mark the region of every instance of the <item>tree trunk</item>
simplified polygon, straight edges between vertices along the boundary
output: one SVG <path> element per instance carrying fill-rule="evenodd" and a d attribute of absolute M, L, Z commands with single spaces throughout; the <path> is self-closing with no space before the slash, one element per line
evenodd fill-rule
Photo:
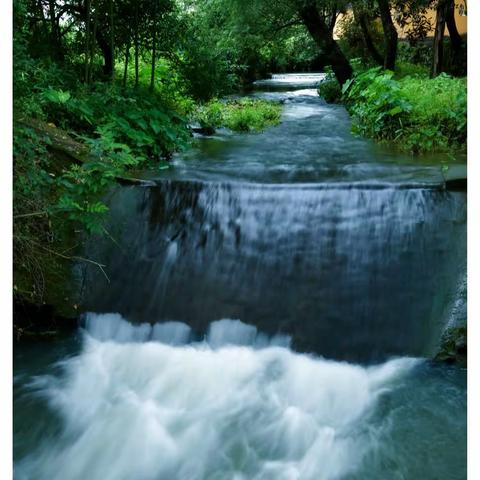
<path fill-rule="evenodd" d="M 328 27 L 330 34 L 333 38 L 334 31 L 338 15 L 336 5 L 335 5 L 331 7 L 332 9 L 329 15 L 329 22 Z"/>
<path fill-rule="evenodd" d="M 56 33 L 56 28 L 55 7 L 55 1 L 53 0 L 49 0 L 49 8 L 50 28 L 51 40 L 52 46 L 56 46 L 56 40 L 57 42 Z"/>
<path fill-rule="evenodd" d="M 113 69 L 114 57 L 113 52 L 111 48 L 110 41 L 104 36 L 102 31 L 96 29 L 96 34 L 95 34 L 97 42 L 102 54 L 104 60 L 103 69 L 103 75 L 109 79 L 113 77 Z"/>
<path fill-rule="evenodd" d="M 365 13 L 357 10 L 354 6 L 353 8 L 354 18 L 358 23 L 360 27 L 367 49 L 374 62 L 381 66 L 383 65 L 384 61 L 383 57 L 377 49 L 371 37 L 370 33 L 368 29 L 367 19 Z"/>
<path fill-rule="evenodd" d="M 123 88 L 125 88 L 127 84 L 128 68 L 129 59 L 130 53 L 130 36 L 127 41 L 125 53 L 124 71 L 123 76 Z"/>
<path fill-rule="evenodd" d="M 85 69 L 84 80 L 87 84 L 89 80 L 89 74 L 90 52 L 90 36 L 91 38 L 90 31 L 90 0 L 86 0 L 85 4 L 86 12 L 86 21 L 85 19 L 86 27 L 86 35 L 85 58 Z"/>
<path fill-rule="evenodd" d="M 41 0 L 38 0 L 36 4 L 37 9 L 37 13 L 38 15 L 41 20 L 41 28 L 44 39 L 48 38 L 48 20 L 46 19 L 44 9 Z M 36 19 L 34 15 L 30 19 L 29 28 L 32 32 L 35 27 L 36 23 Z"/>
<path fill-rule="evenodd" d="M 155 73 L 156 53 L 157 33 L 156 14 L 156 10 L 154 10 L 153 26 L 152 45 L 152 54 L 151 67 L 150 90 L 153 91 L 154 89 Z"/>
<path fill-rule="evenodd" d="M 385 69 L 394 70 L 395 66 L 397 50 L 398 35 L 394 24 L 391 17 L 390 6 L 388 0 L 378 0 L 378 3 L 384 36 L 385 42 L 385 52 L 383 64 Z"/>
<path fill-rule="evenodd" d="M 90 54 L 90 62 L 88 71 L 89 77 L 88 75 L 87 83 L 91 82 L 92 75 L 93 65 L 95 50 L 95 39 L 98 38 L 97 32 L 98 18 L 98 0 L 95 0 L 94 5 L 95 10 L 94 12 L 93 25 L 93 29 L 92 38 L 90 42 L 91 49 Z"/>
<path fill-rule="evenodd" d="M 52 52 L 52 56 L 54 60 L 59 61 L 63 61 L 64 58 L 60 39 L 59 28 L 57 21 L 55 10 L 55 0 L 49 0 L 48 4 L 49 4 L 50 33 L 50 37 Z"/>
<path fill-rule="evenodd" d="M 139 52 L 138 29 L 138 1 L 136 1 L 135 4 L 134 35 L 134 44 L 135 66 L 135 88 L 137 88 L 139 84 Z"/>
<path fill-rule="evenodd" d="M 351 78 L 353 71 L 349 62 L 341 50 L 331 34 L 329 29 L 324 20 L 320 15 L 314 3 L 309 3 L 299 8 L 298 12 L 302 21 L 315 42 L 327 59 L 338 81 L 341 85 Z"/>
<path fill-rule="evenodd" d="M 445 0 L 439 0 L 436 11 L 436 24 L 433 47 L 433 61 L 431 75 L 433 77 L 438 76 L 442 72 L 443 66 L 443 43 L 446 20 L 446 14 L 447 6 Z"/>
<path fill-rule="evenodd" d="M 110 47 L 111 55 L 109 59 L 109 69 L 110 77 L 113 81 L 114 73 L 114 67 L 115 61 L 114 52 L 114 19 L 113 0 L 109 0 L 109 13 L 110 35 Z"/>
<path fill-rule="evenodd" d="M 452 62 L 456 70 L 457 69 L 462 69 L 462 64 L 463 42 L 462 38 L 457 29 L 455 19 L 455 4 L 454 0 L 447 0 L 446 13 L 446 23 L 449 33 L 451 45 L 453 56 Z"/>

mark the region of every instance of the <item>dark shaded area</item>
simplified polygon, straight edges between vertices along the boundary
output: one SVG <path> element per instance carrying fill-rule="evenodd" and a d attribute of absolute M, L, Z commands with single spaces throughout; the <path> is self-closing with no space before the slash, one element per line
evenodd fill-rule
<path fill-rule="evenodd" d="M 73 332 L 78 326 L 77 317 L 68 317 L 58 314 L 54 306 L 46 304 L 41 305 L 30 303 L 21 298 L 14 297 L 13 302 L 13 314 L 14 324 L 13 326 L 14 340 L 21 341 L 56 340 L 61 336 L 67 335 Z"/>

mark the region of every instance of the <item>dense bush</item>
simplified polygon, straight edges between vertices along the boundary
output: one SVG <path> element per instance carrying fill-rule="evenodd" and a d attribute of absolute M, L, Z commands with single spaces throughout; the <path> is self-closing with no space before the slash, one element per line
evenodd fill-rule
<path fill-rule="evenodd" d="M 404 62 L 396 62 L 395 78 L 398 79 L 409 76 L 414 77 L 428 77 L 430 72 L 430 68 L 422 65 L 412 63 Z"/>
<path fill-rule="evenodd" d="M 421 41 L 411 45 L 408 41 L 400 41 L 398 44 L 397 61 L 407 64 L 425 67 L 429 72 L 432 62 L 432 47 L 427 41 Z"/>
<path fill-rule="evenodd" d="M 227 103 L 224 115 L 225 126 L 231 130 L 243 132 L 254 131 L 261 131 L 270 126 L 277 125 L 280 121 L 282 106 L 278 103 L 261 100 L 242 99 L 237 101 Z"/>
<path fill-rule="evenodd" d="M 407 76 L 399 80 L 395 80 L 393 72 L 383 71 L 378 67 L 358 74 L 343 86 L 343 97 L 353 118 L 353 128 L 355 132 L 382 141 L 393 141 L 402 148 L 415 152 L 430 151 L 444 151 L 465 148 L 466 138 L 466 119 L 467 107 L 466 80 L 451 77 L 443 74 L 434 79 L 419 75 L 415 76 Z"/>
<path fill-rule="evenodd" d="M 320 82 L 318 89 L 319 96 L 323 98 L 327 103 L 333 103 L 337 102 L 341 99 L 342 95 L 342 91 L 340 85 L 336 79 L 332 74 L 327 74 L 325 78 Z"/>
<path fill-rule="evenodd" d="M 419 67 L 423 67 L 429 73 L 432 65 L 432 39 L 426 39 L 412 44 L 405 41 L 400 41 L 398 45 L 398 55 L 397 60 L 404 64 L 413 64 Z M 443 71 L 451 75 L 458 76 L 467 76 L 467 50 L 466 43 L 464 41 L 459 53 L 456 56 L 450 40 L 445 40 L 443 47 Z"/>
<path fill-rule="evenodd" d="M 217 100 L 213 100 L 199 107 L 193 116 L 193 120 L 199 122 L 202 128 L 208 131 L 223 126 L 238 132 L 259 132 L 270 126 L 277 125 L 280 121 L 282 107 L 280 103 L 254 99 L 241 99 L 227 102 L 221 102 Z"/>

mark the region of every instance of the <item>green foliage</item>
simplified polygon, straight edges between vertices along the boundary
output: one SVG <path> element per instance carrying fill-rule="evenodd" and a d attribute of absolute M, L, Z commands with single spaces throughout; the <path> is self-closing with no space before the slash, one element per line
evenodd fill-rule
<path fill-rule="evenodd" d="M 55 104 L 59 104 L 63 105 L 64 104 L 69 100 L 71 96 L 69 92 L 65 92 L 60 89 L 58 90 L 52 89 L 50 88 L 43 91 L 43 98 L 47 101 Z"/>
<path fill-rule="evenodd" d="M 339 44 L 342 50 L 348 58 L 356 58 L 361 59 L 362 63 L 372 67 L 375 63 L 370 54 L 366 46 L 365 39 L 360 27 L 353 15 L 345 15 L 338 23 Z M 380 22 L 375 20 L 368 10 L 365 14 L 365 20 L 367 24 L 367 28 L 372 41 L 381 55 L 384 41 L 382 27 Z"/>
<path fill-rule="evenodd" d="M 278 103 L 261 100 L 242 99 L 237 101 L 227 103 L 226 110 L 224 115 L 225 121 L 225 126 L 235 131 L 244 132 L 254 131 L 259 132 L 270 126 L 276 125 L 280 123 L 281 112 L 282 108 Z"/>
<path fill-rule="evenodd" d="M 397 132 L 403 128 L 403 122 L 411 109 L 411 107 L 397 82 L 393 78 L 393 72 L 387 71 L 382 71 L 381 67 L 377 67 L 357 75 L 343 86 L 344 98 L 354 118 L 354 131 L 366 136 L 381 140 L 395 138 Z"/>
<path fill-rule="evenodd" d="M 341 100 L 342 94 L 341 86 L 336 79 L 332 72 L 328 71 L 325 77 L 320 83 L 318 89 L 319 96 L 323 98 L 327 103 L 335 103 Z"/>
<path fill-rule="evenodd" d="M 193 116 L 193 120 L 199 122 L 203 129 L 211 130 L 223 126 L 238 132 L 259 132 L 270 126 L 279 125 L 282 108 L 279 103 L 255 99 L 241 99 L 225 102 L 221 102 L 217 100 L 213 100 L 199 107 Z"/>
<path fill-rule="evenodd" d="M 56 285 L 55 291 L 63 291 L 62 286 L 67 285 L 64 280 L 66 273 L 61 257 L 53 252 L 62 252 L 71 247 L 69 236 L 65 230 L 63 221 L 58 221 L 54 206 L 58 198 L 54 187 L 56 176 L 56 169 L 48 152 L 49 143 L 48 139 L 31 128 L 15 124 L 13 143 L 14 166 L 13 171 L 13 226 L 14 290 L 17 295 L 40 304 L 50 297 L 46 293 L 48 285 Z"/>
<path fill-rule="evenodd" d="M 408 64 L 423 68 L 425 72 L 429 73 L 432 65 L 432 44 L 429 39 L 411 44 L 405 41 L 399 41 L 398 48 L 397 61 L 404 65 Z M 443 46 L 443 70 L 447 73 L 454 76 L 464 76 L 467 74 L 466 41 L 462 46 L 458 55 L 455 54 L 450 40 L 445 39 Z"/>
<path fill-rule="evenodd" d="M 398 44 L 397 61 L 406 64 L 414 65 L 425 68 L 429 71 L 431 67 L 432 59 L 432 46 L 424 42 L 419 42 L 413 45 L 405 41 L 400 41 Z"/>
<path fill-rule="evenodd" d="M 431 150 L 446 150 L 450 148 L 465 148 L 467 136 L 467 87 L 465 78 L 453 78 L 444 73 L 433 79 L 406 77 L 400 81 L 402 90 L 411 103 L 412 107 L 405 137 L 407 147 L 414 151 Z"/>
<path fill-rule="evenodd" d="M 408 76 L 413 77 L 428 77 L 430 69 L 423 65 L 405 62 L 396 62 L 396 66 L 395 77 L 396 79 L 400 79 Z"/>
<path fill-rule="evenodd" d="M 129 168 L 141 166 L 148 163 L 157 164 L 170 156 L 173 151 L 186 147 L 189 140 L 189 133 L 184 119 L 177 114 L 164 108 L 158 103 L 159 99 L 154 95 L 144 91 L 122 91 L 112 85 L 97 84 L 87 91 L 81 87 L 74 93 L 52 88 L 41 90 L 38 99 L 43 118 L 67 130 L 75 130 L 77 136 L 89 149 L 91 153 L 88 159 L 82 165 L 72 164 L 65 169 L 62 175 L 56 177 L 52 186 L 59 195 L 58 210 L 66 213 L 66 219 L 82 223 L 88 231 L 98 230 L 94 225 L 94 218 L 105 211 L 95 200 L 90 204 L 90 200 L 105 191 L 115 177 L 125 175 Z M 38 144 L 40 139 L 36 137 L 30 137 L 26 144 Z M 15 129 L 15 138 L 19 140 L 22 136 L 21 129 L 18 133 Z M 39 165 L 32 164 L 31 168 L 39 169 Z"/>
<path fill-rule="evenodd" d="M 225 104 L 221 102 L 216 99 L 214 99 L 205 104 L 199 105 L 194 114 L 194 120 L 199 122 L 200 126 L 205 129 L 214 129 L 220 127 L 224 124 L 224 116 Z"/>
<path fill-rule="evenodd" d="M 457 79 L 444 74 L 434 79 L 419 75 L 405 77 L 399 80 L 395 80 L 393 72 L 383 71 L 378 67 L 356 75 L 353 79 L 346 83 L 343 88 L 343 97 L 353 118 L 353 128 L 356 133 L 382 141 L 394 141 L 401 147 L 416 153 L 424 151 L 446 151 L 465 147 L 466 139 L 466 116 L 467 99 L 465 79 Z"/>
<path fill-rule="evenodd" d="M 14 275 L 17 294 L 39 303 L 51 298 L 52 291 L 58 292 L 57 284 L 63 284 L 68 271 L 65 262 L 75 258 L 75 253 L 82 240 L 82 234 L 102 233 L 104 216 L 108 209 L 101 199 L 118 177 L 128 176 L 129 169 L 147 166 L 164 168 L 171 153 L 188 145 L 190 136 L 185 119 L 173 110 L 178 98 L 165 100 L 164 92 L 151 92 L 144 88 L 125 89 L 114 83 L 93 83 L 87 86 L 75 79 L 68 68 L 59 69 L 29 57 L 21 48 L 15 58 L 15 76 L 18 80 L 14 105 L 15 124 L 14 129 Z M 59 155 L 56 135 L 66 139 L 70 153 Z M 64 131 L 70 132 L 77 140 L 72 140 Z M 182 106 L 188 108 L 188 99 Z M 76 150 L 89 153 L 76 154 Z"/>

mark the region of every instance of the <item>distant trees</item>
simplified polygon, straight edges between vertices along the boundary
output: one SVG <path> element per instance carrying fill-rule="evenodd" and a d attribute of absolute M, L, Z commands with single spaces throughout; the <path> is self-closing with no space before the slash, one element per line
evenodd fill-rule
<path fill-rule="evenodd" d="M 125 65 L 128 65 L 131 44 L 133 38 L 135 62 L 135 84 L 138 85 L 138 68 L 140 55 L 149 53 L 152 66 L 152 83 L 155 79 L 155 62 L 159 51 L 170 48 L 174 44 L 176 30 L 173 25 L 179 22 L 179 9 L 176 0 L 39 0 L 35 1 L 15 0 L 18 9 L 22 5 L 31 28 L 30 41 L 31 53 L 35 56 L 47 56 L 60 63 L 65 61 L 65 54 L 83 56 L 84 70 L 84 80 L 87 84 L 92 80 L 95 56 L 98 52 L 103 58 L 102 75 L 107 80 L 113 77 L 117 55 L 125 54 Z M 158 45 L 161 40 L 162 48 Z"/>
<path fill-rule="evenodd" d="M 25 22 L 25 38 L 32 57 L 47 57 L 57 63 L 70 62 L 81 64 L 81 78 L 88 84 L 95 80 L 111 81 L 117 66 L 119 78 L 124 87 L 128 86 L 132 72 L 132 84 L 138 88 L 140 81 L 140 64 L 149 64 L 148 85 L 153 90 L 158 78 L 157 69 L 160 58 L 168 59 L 188 79 L 192 95 L 206 100 L 239 80 L 247 83 L 278 68 L 320 68 L 329 64 L 341 85 L 351 77 L 353 72 L 348 54 L 334 37 L 335 26 L 339 15 L 350 9 L 352 26 L 357 29 L 363 51 L 362 55 L 387 69 L 395 69 L 399 40 L 396 26 L 406 29 L 409 43 L 413 45 L 423 39 L 433 26 L 425 13 L 429 7 L 437 12 L 435 34 L 431 51 L 432 75 L 436 75 L 445 69 L 444 38 L 445 25 L 450 36 L 452 62 L 460 64 L 464 56 L 464 43 L 456 27 L 453 0 L 317 0 L 14 0 L 16 11 L 21 11 Z"/>

